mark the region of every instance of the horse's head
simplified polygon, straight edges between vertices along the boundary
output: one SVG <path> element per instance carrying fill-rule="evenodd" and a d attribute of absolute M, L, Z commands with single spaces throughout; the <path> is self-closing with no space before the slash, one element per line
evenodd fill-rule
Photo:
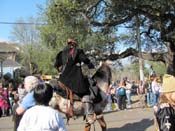
<path fill-rule="evenodd" d="M 112 76 L 111 69 L 109 65 L 110 64 L 109 61 L 104 62 L 100 63 L 100 66 L 96 72 L 93 76 L 92 78 L 96 80 L 97 82 L 97 84 L 102 91 L 106 92 L 109 87 L 109 86 L 111 83 Z"/>

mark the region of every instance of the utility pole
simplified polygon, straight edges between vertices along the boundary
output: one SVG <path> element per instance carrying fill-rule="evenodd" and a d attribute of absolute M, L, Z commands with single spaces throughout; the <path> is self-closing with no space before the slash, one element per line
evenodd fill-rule
<path fill-rule="evenodd" d="M 0 60 L 1 66 L 1 81 L 3 77 L 3 62 L 4 61 Z"/>
<path fill-rule="evenodd" d="M 3 76 L 3 61 L 6 59 L 2 56 L 0 56 L 0 63 L 1 71 L 1 75 L 0 78 L 2 82 Z"/>

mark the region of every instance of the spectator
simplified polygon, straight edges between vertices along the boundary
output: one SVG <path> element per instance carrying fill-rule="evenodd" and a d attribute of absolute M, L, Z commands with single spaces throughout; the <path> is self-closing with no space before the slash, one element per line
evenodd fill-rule
<path fill-rule="evenodd" d="M 12 120 L 14 123 L 14 127 L 13 131 L 16 131 L 20 121 L 22 117 L 22 115 L 16 115 L 16 109 L 19 105 L 19 97 L 16 95 L 14 95 L 14 103 L 12 107 L 13 117 L 12 115 Z"/>
<path fill-rule="evenodd" d="M 128 81 L 126 81 L 126 92 L 127 104 L 127 108 L 131 108 L 131 94 L 132 84 Z"/>
<path fill-rule="evenodd" d="M 17 90 L 18 95 L 20 103 L 21 101 L 22 103 L 22 100 L 26 93 L 24 86 L 24 84 L 23 83 L 19 83 Z"/>
<path fill-rule="evenodd" d="M 118 99 L 118 107 L 121 111 L 122 110 L 126 109 L 126 88 L 125 90 L 126 86 L 126 83 L 122 80 L 120 83 L 120 84 L 117 91 Z"/>
<path fill-rule="evenodd" d="M 162 92 L 159 99 L 158 106 L 155 111 L 155 120 L 156 130 L 161 131 L 175 131 L 175 77 L 171 75 L 167 74 L 165 74 L 163 78 Z"/>
<path fill-rule="evenodd" d="M 153 98 L 153 105 L 155 109 L 157 105 L 158 104 L 158 100 L 160 95 L 161 84 L 157 82 L 158 78 L 159 77 L 154 77 L 152 82 L 152 86 Z"/>
<path fill-rule="evenodd" d="M 13 113 L 12 109 L 14 102 L 14 96 L 16 92 L 12 89 L 14 88 L 9 88 L 8 93 L 9 99 L 10 105 L 9 103 L 10 109 L 11 116 Z"/>
<path fill-rule="evenodd" d="M 112 86 L 111 84 L 106 93 L 107 97 L 107 100 L 108 102 L 104 110 L 104 112 L 112 111 L 112 103 L 111 90 Z"/>
<path fill-rule="evenodd" d="M 144 108 L 145 106 L 145 91 L 144 84 L 142 80 L 140 80 L 139 83 L 139 85 L 137 89 L 137 93 L 139 98 L 139 103 L 140 107 Z"/>
<path fill-rule="evenodd" d="M 30 108 L 35 105 L 35 101 L 33 95 L 34 91 L 33 93 L 33 90 L 39 83 L 38 79 L 36 77 L 32 76 L 27 76 L 24 80 L 24 84 L 25 90 L 27 93 L 20 104 L 19 105 L 16 109 L 16 113 L 13 115 L 16 115 L 16 117 L 20 118 L 15 120 L 18 120 L 13 122 L 17 123 L 15 124 L 16 126 L 14 130 L 16 130 L 18 126 L 20 119 L 26 110 Z"/>
<path fill-rule="evenodd" d="M 22 131 L 26 130 L 31 131 L 41 131 L 45 130 L 50 131 L 66 131 L 65 125 L 61 115 L 60 116 L 59 112 L 48 106 L 49 104 L 50 99 L 52 98 L 53 91 L 52 86 L 46 83 L 47 84 L 39 84 L 34 90 L 34 98 L 36 102 L 36 105 L 33 107 L 27 110 L 25 114 L 23 116 L 20 122 L 18 129 L 18 131 Z"/>
<path fill-rule="evenodd" d="M 125 85 L 126 92 L 127 104 L 127 108 L 131 108 L 131 95 L 132 83 L 129 81 L 127 77 L 124 77 L 123 80 L 126 86 Z"/>
<path fill-rule="evenodd" d="M 153 103 L 153 96 L 151 84 L 151 80 L 147 79 L 146 80 L 144 86 L 146 90 L 146 99 L 147 107 L 152 107 Z"/>
<path fill-rule="evenodd" d="M 7 100 L 8 100 L 7 94 L 8 96 L 7 88 L 3 88 L 3 85 L 1 81 L 0 83 L 0 107 L 2 111 L 2 116 L 7 116 L 9 113 L 9 104 Z"/>
<path fill-rule="evenodd" d="M 116 82 L 115 81 L 113 85 L 112 85 L 110 93 L 111 93 L 112 104 L 116 103 L 116 91 L 118 87 Z"/>
<path fill-rule="evenodd" d="M 2 83 L 0 81 L 0 106 L 1 112 L 1 116 L 5 116 L 5 106 L 3 92 Z"/>
<path fill-rule="evenodd" d="M 33 89 L 37 86 L 39 82 L 37 78 L 33 76 L 27 76 L 24 80 L 24 84 L 25 90 L 27 93 L 23 99 L 22 102 L 16 110 L 16 112 L 18 115 L 22 115 L 27 109 L 35 105 L 35 102 L 33 96 Z"/>

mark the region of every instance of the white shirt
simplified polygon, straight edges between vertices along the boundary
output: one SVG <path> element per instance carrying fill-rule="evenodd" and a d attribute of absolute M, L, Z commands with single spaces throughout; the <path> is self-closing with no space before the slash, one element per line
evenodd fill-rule
<path fill-rule="evenodd" d="M 152 84 L 152 91 L 154 94 L 159 93 L 161 88 L 161 84 L 155 81 L 153 81 Z"/>
<path fill-rule="evenodd" d="M 65 125 L 62 117 L 59 113 L 59 112 L 48 106 L 45 106 L 37 105 L 27 110 L 24 114 L 21 120 L 18 128 L 17 131 L 66 131 Z"/>
<path fill-rule="evenodd" d="M 25 94 L 25 89 L 23 88 L 18 88 L 19 100 L 22 101 L 22 100 L 26 93 Z"/>
<path fill-rule="evenodd" d="M 127 82 L 126 86 L 125 89 L 126 87 L 126 92 L 127 94 L 131 93 L 132 85 L 132 84 Z"/>

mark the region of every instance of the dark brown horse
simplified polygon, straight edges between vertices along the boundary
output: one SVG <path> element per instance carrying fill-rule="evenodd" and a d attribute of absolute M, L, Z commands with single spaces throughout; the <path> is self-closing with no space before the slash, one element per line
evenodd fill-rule
<path fill-rule="evenodd" d="M 108 64 L 108 63 L 104 62 L 106 63 L 102 63 L 101 65 L 93 76 L 92 78 L 96 80 L 98 87 L 99 87 L 102 98 L 102 101 L 98 103 L 94 104 L 94 109 L 97 116 L 97 120 L 99 123 L 102 129 L 102 131 L 106 131 L 106 123 L 103 116 L 103 111 L 107 103 L 107 98 L 106 93 L 110 85 L 111 81 L 111 76 L 112 78 L 111 71 L 111 70 Z M 63 96 L 57 95 L 59 94 L 54 94 L 54 95 L 50 103 L 51 106 L 58 109 L 60 111 L 65 114 L 67 114 L 70 107 L 70 100 L 62 97 Z M 83 116 L 84 114 L 83 103 L 80 101 L 74 101 L 73 104 L 73 114 L 76 116 Z M 91 125 L 92 124 L 89 124 L 85 123 L 85 131 L 90 131 Z"/>

